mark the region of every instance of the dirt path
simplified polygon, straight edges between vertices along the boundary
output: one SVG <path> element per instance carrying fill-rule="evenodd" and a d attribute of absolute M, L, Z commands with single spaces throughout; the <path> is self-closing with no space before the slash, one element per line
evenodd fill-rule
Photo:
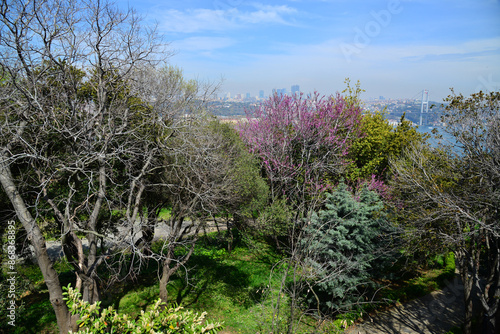
<path fill-rule="evenodd" d="M 47 251 L 49 256 L 53 261 L 63 256 L 62 248 L 60 241 L 46 241 Z M 170 232 L 168 225 L 164 223 L 160 223 L 155 227 L 154 240 L 163 239 L 167 238 Z M 204 228 L 202 229 L 201 233 L 207 233 L 217 231 L 217 227 L 213 221 L 208 221 Z M 130 233 L 125 231 L 119 228 L 119 231 L 122 232 L 122 235 L 113 236 L 109 236 L 113 243 L 119 243 L 121 238 L 123 238 Z M 225 222 L 221 220 L 219 223 L 219 230 L 225 230 L 226 226 Z M 87 239 L 83 238 L 82 240 L 82 244 L 84 248 L 88 248 L 88 243 Z M 136 237 L 140 236 L 140 233 Z M 34 253 L 33 249 L 32 251 L 33 255 Z"/>
<path fill-rule="evenodd" d="M 464 317 L 465 309 L 463 299 L 463 286 L 460 279 L 457 276 L 444 290 L 437 291 L 423 297 L 395 307 L 357 325 L 351 327 L 344 333 L 349 334 L 396 334 L 409 333 L 428 334 L 426 333 L 439 334 L 446 333 L 454 326 L 458 326 L 462 324 Z"/>

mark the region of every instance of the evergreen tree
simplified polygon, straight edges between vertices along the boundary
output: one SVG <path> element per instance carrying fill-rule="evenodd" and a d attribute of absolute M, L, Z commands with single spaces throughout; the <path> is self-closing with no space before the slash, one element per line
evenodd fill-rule
<path fill-rule="evenodd" d="M 333 313 L 343 307 L 354 302 L 367 292 L 367 288 L 372 285 L 370 279 L 375 262 L 380 261 L 388 251 L 388 238 L 392 229 L 383 211 L 383 204 L 378 195 L 373 191 L 363 188 L 358 196 L 351 193 L 345 184 L 341 183 L 331 194 L 327 194 L 326 209 L 313 213 L 304 230 L 304 237 L 300 240 L 303 252 L 304 271 L 308 276 L 308 287 L 307 302 L 321 312 Z"/>

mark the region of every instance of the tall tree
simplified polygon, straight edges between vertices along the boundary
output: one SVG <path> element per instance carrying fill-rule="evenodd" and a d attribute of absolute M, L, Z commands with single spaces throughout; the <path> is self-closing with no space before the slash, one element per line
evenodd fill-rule
<path fill-rule="evenodd" d="M 305 227 L 300 242 L 302 265 L 306 268 L 304 278 L 309 290 L 307 302 L 311 305 L 315 305 L 319 313 L 333 314 L 360 301 L 363 303 L 372 283 L 370 279 L 373 275 L 374 270 L 381 269 L 382 259 L 392 251 L 390 247 L 392 236 L 395 230 L 387 218 L 387 214 L 383 211 L 384 205 L 378 194 L 365 187 L 361 189 L 358 194 L 352 194 L 342 182 L 331 194 L 327 194 L 325 209 L 312 214 Z M 376 263 L 379 268 L 374 268 Z"/>
<path fill-rule="evenodd" d="M 257 166 L 242 144 L 229 127 L 221 124 L 207 116 L 194 117 L 194 115 L 181 121 L 178 125 L 187 124 L 185 128 L 177 127 L 170 146 L 165 153 L 165 168 L 162 176 L 165 200 L 172 209 L 169 225 L 169 235 L 164 245 L 167 255 L 162 261 L 162 272 L 160 282 L 160 296 L 165 302 L 168 298 L 167 285 L 172 275 L 187 262 L 193 251 L 197 237 L 209 219 L 227 210 L 233 214 L 246 215 L 255 203 L 266 199 L 267 189 L 258 172 Z M 181 247 L 186 248 L 180 257 L 175 256 L 175 250 Z M 243 169 L 246 175 L 241 175 Z"/>
<path fill-rule="evenodd" d="M 269 184 L 271 195 L 271 205 L 258 219 L 273 224 L 268 229 L 274 237 L 278 233 L 288 237 L 284 250 L 288 256 L 283 260 L 284 272 L 279 273 L 281 277 L 278 295 L 274 308 L 272 332 L 283 330 L 279 325 L 278 316 L 283 309 L 282 293 L 286 293 L 290 301 L 289 316 L 287 324 L 287 332 L 292 333 L 294 329 L 294 323 L 299 317 L 296 312 L 300 309 L 301 284 L 309 281 L 301 279 L 302 275 L 310 269 L 304 265 L 303 248 L 305 219 L 313 211 L 321 208 L 325 199 L 325 193 L 334 188 L 346 171 L 348 154 L 353 142 L 360 136 L 361 107 L 356 90 L 355 96 L 345 98 L 339 94 L 327 97 L 296 95 L 292 96 L 276 94 L 248 115 L 248 122 L 241 125 L 240 134 L 250 150 L 260 159 L 262 172 Z M 289 279 L 293 281 L 292 288 L 288 288 Z M 338 272 L 331 272 L 334 277 Z"/>
<path fill-rule="evenodd" d="M 496 333 L 498 326 L 496 322 L 499 313 L 500 281 L 500 205 L 500 92 L 484 93 L 480 92 L 467 98 L 461 95 L 450 95 L 447 100 L 449 104 L 442 119 L 447 126 L 445 130 L 456 140 L 454 144 L 433 149 L 422 145 L 417 145 L 407 151 L 405 158 L 393 162 L 392 167 L 397 176 L 394 185 L 407 222 L 407 227 L 413 241 L 420 245 L 445 245 L 454 251 L 462 280 L 464 284 L 466 309 L 465 332 L 472 333 L 473 287 L 477 289 L 480 302 L 485 316 L 484 333 Z"/>
<path fill-rule="evenodd" d="M 289 95 L 275 94 L 259 107 L 248 115 L 249 121 L 241 125 L 240 134 L 252 152 L 260 158 L 264 174 L 269 183 L 272 198 L 279 198 L 286 197 L 289 202 L 293 204 L 298 212 L 304 213 L 311 209 L 320 196 L 345 167 L 345 158 L 353 140 L 358 134 L 358 125 L 362 111 L 359 106 L 347 103 L 345 99 L 339 95 L 327 97 L 321 97 L 316 94 L 308 98 L 302 95 Z"/>
<path fill-rule="evenodd" d="M 65 333 L 74 325 L 64 301 L 58 276 L 47 253 L 46 243 L 40 227 L 43 220 L 54 217 L 60 227 L 63 249 L 77 276 L 77 284 L 82 290 L 84 299 L 92 303 L 100 298 L 96 270 L 105 258 L 97 253 L 99 239 L 105 237 L 104 222 L 116 205 L 114 199 L 116 194 L 128 192 L 133 200 L 128 202 L 128 209 L 137 210 L 137 202 L 141 196 L 141 180 L 156 167 L 158 146 L 153 136 L 141 130 L 145 128 L 156 128 L 160 134 L 165 131 L 165 118 L 161 111 L 136 98 L 131 79 L 138 69 L 154 66 L 166 56 L 161 54 L 164 49 L 154 31 L 142 28 L 136 15 L 131 11 L 124 13 L 106 1 L 85 2 L 81 1 L 39 0 L 11 1 L 5 0 L 0 3 L 0 63 L 2 76 L 1 95 L 0 182 L 35 251 L 35 256 L 49 290 L 50 300 L 55 311 L 60 332 Z M 83 252 L 82 241 L 77 232 L 84 233 L 89 243 L 89 253 Z"/>
<path fill-rule="evenodd" d="M 386 182 L 391 178 L 389 164 L 389 160 L 400 156 L 407 147 L 419 142 L 423 142 L 427 137 L 423 134 L 418 132 L 410 123 L 402 117 L 400 122 L 395 128 L 385 119 L 382 112 L 364 114 L 360 123 L 360 135 L 353 142 L 348 155 L 349 164 L 346 173 L 346 178 L 349 183 L 353 185 L 371 179 L 374 175 L 377 180 Z"/>

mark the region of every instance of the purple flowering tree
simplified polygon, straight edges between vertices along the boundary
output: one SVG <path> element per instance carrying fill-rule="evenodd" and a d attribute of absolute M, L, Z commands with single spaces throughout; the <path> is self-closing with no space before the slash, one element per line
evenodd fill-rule
<path fill-rule="evenodd" d="M 322 193 L 330 188 L 342 172 L 346 164 L 345 159 L 352 141 L 359 135 L 359 124 L 361 117 L 361 109 L 358 105 L 350 103 L 339 94 L 327 97 L 316 94 L 306 98 L 303 94 L 290 96 L 275 94 L 255 110 L 248 112 L 248 121 L 240 126 L 240 134 L 252 152 L 260 158 L 263 170 L 269 182 L 272 198 L 286 198 L 298 212 L 304 213 L 313 208 Z"/>

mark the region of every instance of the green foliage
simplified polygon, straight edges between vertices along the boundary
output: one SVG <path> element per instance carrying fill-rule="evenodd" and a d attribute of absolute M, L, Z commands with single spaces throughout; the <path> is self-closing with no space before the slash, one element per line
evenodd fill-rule
<path fill-rule="evenodd" d="M 361 93 L 365 92 L 365 90 L 361 88 L 361 84 L 359 80 L 356 83 L 355 87 L 350 86 L 350 78 L 346 78 L 344 81 L 345 85 L 346 83 L 346 88 L 341 92 L 345 95 L 345 99 L 348 105 L 352 106 L 361 107 L 362 103 L 361 98 Z"/>
<path fill-rule="evenodd" d="M 257 223 L 259 228 L 259 232 L 264 236 L 282 237 L 285 236 L 292 224 L 293 212 L 291 208 L 287 203 L 286 199 L 276 199 L 271 203 L 263 209 L 258 218 Z"/>
<path fill-rule="evenodd" d="M 205 323 L 206 312 L 199 314 L 189 310 L 185 310 L 181 307 L 167 307 L 159 298 L 147 312 L 142 311 L 138 319 L 134 319 L 126 314 L 119 314 L 112 306 L 106 309 L 100 310 L 100 302 L 93 304 L 83 301 L 79 292 L 68 286 L 64 294 L 66 302 L 72 314 L 81 316 L 77 322 L 80 329 L 78 333 L 132 333 L 136 334 L 143 333 L 184 333 L 188 334 L 203 333 L 217 333 L 217 330 L 222 328 L 221 323 Z"/>
<path fill-rule="evenodd" d="M 360 124 L 361 136 L 354 141 L 349 152 L 348 159 L 350 162 L 347 167 L 347 172 L 346 177 L 349 182 L 355 184 L 362 180 L 370 179 L 371 175 L 375 175 L 385 181 L 390 177 L 389 164 L 390 159 L 400 156 L 404 149 L 417 142 L 424 142 L 427 137 L 416 130 L 409 121 L 405 120 L 403 116 L 399 125 L 395 128 L 384 118 L 383 113 L 378 112 L 373 114 L 364 114 Z"/>
<path fill-rule="evenodd" d="M 326 322 L 322 329 L 324 333 L 340 334 L 345 333 L 345 330 L 350 326 L 354 324 L 356 320 L 362 317 L 363 313 L 356 311 L 352 311 L 340 315 L 336 317 L 336 319 L 330 322 Z"/>
<path fill-rule="evenodd" d="M 158 215 L 158 219 L 160 220 L 164 220 L 166 221 L 171 218 L 171 208 L 163 208 L 159 211 Z"/>
<path fill-rule="evenodd" d="M 444 265 L 445 267 L 445 271 L 448 273 L 455 273 L 456 266 L 454 253 L 449 251 L 445 257 Z"/>
<path fill-rule="evenodd" d="M 309 293 L 309 302 L 313 303 L 321 302 L 317 307 L 328 313 L 335 311 L 354 301 L 371 283 L 370 278 L 374 264 L 383 258 L 383 254 L 389 252 L 388 237 L 393 229 L 382 211 L 383 205 L 377 194 L 364 188 L 358 199 L 351 193 L 345 184 L 341 183 L 332 194 L 327 195 L 326 209 L 312 215 L 304 230 L 304 236 L 300 241 L 305 253 L 305 272 L 310 274 L 311 285 L 316 284 L 314 299 Z"/>
<path fill-rule="evenodd" d="M 145 310 L 149 305 L 153 305 L 158 299 L 158 285 L 153 285 L 151 286 L 144 286 L 136 287 L 120 299 L 118 305 L 118 309 L 119 313 L 126 314 L 134 319 L 140 316 L 141 312 Z"/>
<path fill-rule="evenodd" d="M 210 124 L 210 129 L 224 138 L 225 146 L 221 148 L 227 156 L 228 160 L 233 161 L 233 166 L 229 172 L 229 177 L 233 180 L 235 187 L 234 197 L 235 201 L 229 204 L 226 208 L 230 213 L 236 213 L 248 217 L 255 216 L 257 211 L 261 210 L 267 202 L 269 189 L 265 181 L 261 176 L 257 159 L 246 149 L 245 145 L 236 130 L 228 124 L 213 120 Z"/>

